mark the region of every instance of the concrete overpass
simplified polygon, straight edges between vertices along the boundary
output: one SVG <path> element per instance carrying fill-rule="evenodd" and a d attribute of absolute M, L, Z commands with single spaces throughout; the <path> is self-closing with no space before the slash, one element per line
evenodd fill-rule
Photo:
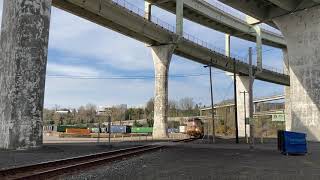
<path fill-rule="evenodd" d="M 261 103 L 273 101 L 286 99 L 284 95 L 274 95 L 276 96 L 263 97 L 259 97 L 254 99 L 253 102 L 253 103 L 257 104 L 255 103 Z M 225 107 L 233 106 L 236 104 L 232 103 L 225 103 L 227 104 L 223 104 L 215 105 L 214 108 Z M 210 110 L 211 108 L 212 107 L 209 107 L 200 109 L 202 111 Z"/>
<path fill-rule="evenodd" d="M 202 25 L 215 30 L 249 41 L 256 42 L 256 34 L 251 25 L 246 22 L 246 21 L 226 12 L 211 4 L 203 0 L 183 0 L 184 4 L 183 13 L 185 18 Z M 266 45 L 278 48 L 286 48 L 286 43 L 284 39 L 281 35 L 267 30 L 261 29 L 262 42 Z M 176 13 L 176 0 L 145 0 L 150 3 L 170 12 L 174 14 Z"/>
<path fill-rule="evenodd" d="M 53 5 L 59 8 L 67 11 L 101 25 L 138 40 L 147 44 L 152 47 L 153 58 L 155 65 L 156 76 L 161 77 L 155 79 L 155 120 L 154 137 L 166 137 L 166 114 L 168 90 L 167 83 L 168 70 L 170 63 L 172 53 L 203 64 L 211 64 L 211 60 L 214 67 L 230 72 L 234 72 L 234 63 L 236 59 L 236 73 L 240 75 L 237 82 L 243 85 L 238 89 L 239 92 L 249 85 L 248 81 L 249 67 L 244 61 L 236 57 L 231 57 L 224 55 L 224 51 L 216 48 L 208 43 L 200 40 L 195 37 L 183 32 L 183 24 L 182 22 L 183 16 L 177 14 L 177 28 L 166 23 L 155 17 L 152 17 L 150 11 L 146 11 L 136 8 L 134 5 L 122 0 L 106 1 L 100 5 L 98 0 L 90 1 L 70 0 L 64 1 L 58 0 L 54 0 Z M 288 85 L 289 76 L 276 72 L 271 71 L 267 69 L 264 69 L 256 75 L 256 79 L 262 80 L 283 85 Z M 160 127 L 161 133 L 157 134 L 158 131 L 157 127 Z M 258 71 L 258 67 L 254 67 L 255 71 Z"/>
<path fill-rule="evenodd" d="M 287 43 L 287 50 L 284 50 L 287 70 L 290 75 L 290 86 L 285 89 L 286 101 L 286 111 L 288 119 L 286 126 L 288 130 L 306 132 L 309 140 L 320 141 L 320 85 L 319 80 L 320 74 L 319 70 L 320 64 L 320 16 L 320 0 L 236 0 L 218 0 L 237 9 L 257 19 L 261 22 L 274 23 L 282 33 Z"/>
<path fill-rule="evenodd" d="M 4 6 L 0 45 L 1 49 L 0 82 L 0 142 L 0 148 L 9 149 L 32 148 L 42 144 L 42 117 L 45 83 L 50 18 L 52 5 L 103 26 L 145 43 L 151 47 L 155 70 L 155 84 L 154 137 L 163 137 L 167 135 L 166 129 L 168 94 L 168 70 L 173 53 L 203 64 L 211 64 L 215 67 L 232 73 L 235 65 L 236 73 L 243 77 L 248 76 L 249 66 L 245 61 L 234 57 L 225 56 L 224 52 L 192 36 L 184 36 L 183 30 L 183 5 L 180 0 L 177 17 L 178 26 L 175 33 L 175 28 L 158 19 L 146 18 L 144 10 L 140 10 L 128 2 L 121 0 L 53 0 L 51 5 L 51 0 L 29 0 L 21 1 L 4 0 Z M 265 69 L 259 69 L 259 73 L 255 78 L 265 81 L 289 86 L 289 76 L 284 74 Z M 253 67 L 254 71 L 258 71 L 257 67 Z"/>
<path fill-rule="evenodd" d="M 233 72 L 233 68 L 234 60 L 236 60 L 237 73 L 248 76 L 249 71 L 249 67 L 245 60 L 240 57 L 228 57 L 224 55 L 224 51 L 209 44 L 193 36 L 186 33 L 184 37 L 178 40 L 179 36 L 175 32 L 175 27 L 170 25 L 163 21 L 154 17 L 153 21 L 147 21 L 144 17 L 144 11 L 123 0 L 106 1 L 100 6 L 99 0 L 86 1 L 78 0 L 52 0 L 53 6 L 61 9 L 113 30 L 132 38 L 145 43 L 149 46 L 156 46 L 169 44 L 173 44 L 177 46 L 173 52 L 178 55 L 199 63 L 208 64 L 213 60 L 212 65 L 217 68 L 229 72 Z M 287 86 L 289 85 L 289 76 L 276 71 L 272 71 L 268 69 L 264 69 L 256 78 L 260 80 Z"/>

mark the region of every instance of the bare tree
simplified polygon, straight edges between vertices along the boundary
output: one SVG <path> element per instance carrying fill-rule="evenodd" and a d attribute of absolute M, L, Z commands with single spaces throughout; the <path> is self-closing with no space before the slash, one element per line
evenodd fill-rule
<path fill-rule="evenodd" d="M 181 110 L 192 110 L 194 106 L 194 103 L 193 98 L 187 97 L 183 98 L 179 100 L 179 105 Z"/>

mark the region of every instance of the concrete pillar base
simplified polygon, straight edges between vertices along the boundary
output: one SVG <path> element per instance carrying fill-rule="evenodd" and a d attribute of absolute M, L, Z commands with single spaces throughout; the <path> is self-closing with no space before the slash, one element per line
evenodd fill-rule
<path fill-rule="evenodd" d="M 22 1 L 14 0 L 4 0 L 2 25 L 0 47 L 1 45 L 0 75 L 0 149 L 24 149 L 38 147 L 42 145 L 42 118 L 45 84 L 46 65 L 47 61 L 50 18 L 51 8 L 51 0 L 26 0 Z"/>
<path fill-rule="evenodd" d="M 279 27 L 287 42 L 287 46 L 290 63 L 289 65 L 290 69 L 290 91 L 290 96 L 290 108 L 289 117 L 287 117 L 287 122 L 291 116 L 291 130 L 301 132 L 307 133 L 307 139 L 313 141 L 320 141 L 320 64 L 320 20 L 319 16 L 320 12 L 320 7 L 316 6 L 305 11 L 301 11 L 274 19 L 274 21 Z"/>
<path fill-rule="evenodd" d="M 155 46 L 151 47 L 152 51 L 152 55 L 154 63 L 155 73 L 155 86 L 154 109 L 154 119 L 153 138 L 157 139 L 168 138 L 167 126 L 168 127 L 167 123 L 168 113 L 168 77 L 170 62 L 176 45 L 163 45 L 161 46 Z"/>

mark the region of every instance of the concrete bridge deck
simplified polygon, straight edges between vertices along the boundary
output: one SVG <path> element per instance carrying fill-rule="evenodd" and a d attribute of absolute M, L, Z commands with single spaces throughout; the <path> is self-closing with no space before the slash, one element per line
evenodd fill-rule
<path fill-rule="evenodd" d="M 185 34 L 183 38 L 179 39 L 177 34 L 174 33 L 175 27 L 153 17 L 151 22 L 144 18 L 144 11 L 123 0 L 107 0 L 103 1 L 95 0 L 88 1 L 78 0 L 53 0 L 52 2 L 55 7 L 59 8 L 98 24 L 140 41 L 153 46 L 168 44 L 177 44 L 177 48 L 175 50 L 175 54 L 192 60 L 199 63 L 208 64 L 212 61 L 214 67 L 230 72 L 233 72 L 234 63 L 236 59 L 236 71 L 241 75 L 249 75 L 249 64 L 245 62 L 246 60 L 239 57 L 227 57 L 224 55 L 224 51 L 214 47 L 209 44 L 194 37 Z M 289 86 L 289 76 L 284 74 L 266 69 L 262 69 L 264 70 L 256 76 L 256 79 L 278 84 Z"/>
<path fill-rule="evenodd" d="M 242 39 L 247 40 L 254 42 L 256 41 L 256 34 L 252 30 L 252 26 L 242 19 L 230 14 L 207 2 L 203 0 L 184 0 L 184 17 L 192 21 L 216 30 Z M 263 29 L 261 29 L 262 40 L 263 44 L 278 48 L 286 48 L 286 43 L 283 37 L 279 34 Z M 163 9 L 175 14 L 176 10 L 176 0 L 145 0 Z"/>

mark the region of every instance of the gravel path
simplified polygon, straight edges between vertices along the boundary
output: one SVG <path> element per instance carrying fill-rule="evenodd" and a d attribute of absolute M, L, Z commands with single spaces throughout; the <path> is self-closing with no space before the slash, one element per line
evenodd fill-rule
<path fill-rule="evenodd" d="M 265 149 L 261 144 L 259 149 L 252 151 L 248 150 L 245 145 L 235 145 L 230 149 L 228 144 L 224 149 L 223 144 L 215 145 L 208 145 L 195 142 L 187 144 L 178 144 L 165 149 L 120 161 L 89 170 L 75 175 L 65 175 L 57 179 L 101 179 L 124 180 L 138 179 L 145 180 L 153 180 L 157 179 L 164 180 L 203 180 L 207 179 L 232 180 L 245 180 L 250 179 L 254 180 L 258 179 L 267 180 L 299 180 L 303 179 L 307 180 L 312 179 L 316 180 L 320 179 L 320 167 L 319 144 L 311 145 L 312 153 L 305 156 L 286 156 L 282 155 L 277 151 L 267 146 Z"/>

